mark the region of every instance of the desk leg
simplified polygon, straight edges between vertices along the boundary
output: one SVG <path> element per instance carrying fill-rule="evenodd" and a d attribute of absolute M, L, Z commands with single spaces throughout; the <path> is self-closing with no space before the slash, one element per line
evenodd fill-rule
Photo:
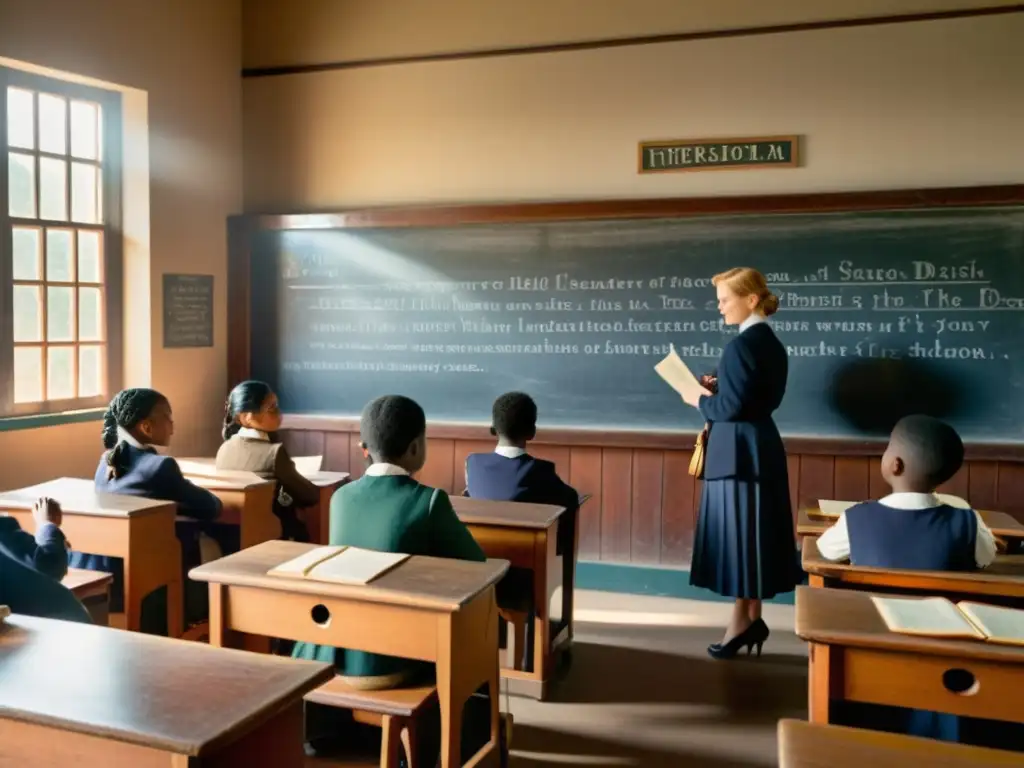
<path fill-rule="evenodd" d="M 183 583 L 181 545 L 175 534 L 173 515 L 148 515 L 132 521 L 129 528 L 128 546 L 123 556 L 125 629 L 138 632 L 141 628 L 142 601 L 151 592 L 161 587 L 167 587 L 167 618 L 168 636 L 178 639 L 183 633 Z"/>
<path fill-rule="evenodd" d="M 533 677 L 540 683 L 540 700 L 544 699 L 546 682 L 550 675 L 550 663 L 552 659 L 550 606 L 553 589 L 552 569 L 557 567 L 556 546 L 556 537 L 553 529 L 538 534 L 535 539 L 534 595 L 535 609 Z"/>
<path fill-rule="evenodd" d="M 570 557 L 569 553 L 563 553 L 563 577 L 562 581 L 563 597 L 563 608 L 562 619 L 566 627 L 568 644 L 571 645 L 574 635 L 574 594 L 576 565 L 578 560 L 579 526 L 580 513 L 576 511 L 572 551 Z"/>
<path fill-rule="evenodd" d="M 810 587 L 817 588 L 825 588 L 825 580 L 822 575 L 814 574 L 808 574 L 808 581 Z"/>
<path fill-rule="evenodd" d="M 833 691 L 837 690 L 839 681 L 837 677 L 833 675 L 833 670 L 838 669 L 833 655 L 836 651 L 827 644 L 809 643 L 809 682 L 808 699 L 809 721 L 813 723 L 828 724 L 829 720 L 829 703 Z"/>

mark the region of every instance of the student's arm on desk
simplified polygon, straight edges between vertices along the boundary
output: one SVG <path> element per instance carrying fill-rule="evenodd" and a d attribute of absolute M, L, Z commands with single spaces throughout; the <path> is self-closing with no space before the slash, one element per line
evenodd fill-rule
<path fill-rule="evenodd" d="M 213 493 L 192 483 L 184 477 L 177 462 L 171 457 L 160 466 L 157 484 L 159 488 L 154 490 L 160 497 L 178 504 L 180 515 L 203 521 L 209 522 L 218 519 L 222 509 L 222 503 Z"/>
<path fill-rule="evenodd" d="M 487 559 L 482 549 L 473 537 L 468 528 L 457 516 L 445 491 L 436 488 L 432 496 L 429 516 L 431 543 L 431 554 L 435 556 L 482 562 Z"/>
<path fill-rule="evenodd" d="M 826 559 L 835 562 L 847 560 L 850 556 L 850 543 L 845 513 L 843 513 L 834 524 L 817 539 L 818 552 Z"/>
<path fill-rule="evenodd" d="M 994 562 L 997 552 L 997 546 L 995 536 L 976 510 L 973 510 L 975 515 L 977 525 L 975 547 L 975 557 L 976 563 L 979 568 L 985 568 Z"/>

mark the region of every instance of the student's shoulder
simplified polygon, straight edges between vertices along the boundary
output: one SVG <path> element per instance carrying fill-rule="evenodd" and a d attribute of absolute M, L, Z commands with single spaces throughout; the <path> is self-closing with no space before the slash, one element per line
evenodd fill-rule
<path fill-rule="evenodd" d="M 8 515 L 0 514 L 0 536 L 9 535 L 18 532 L 22 530 L 20 524 L 16 518 Z"/>
<path fill-rule="evenodd" d="M 864 514 L 870 514 L 877 511 L 882 505 L 876 500 L 868 500 L 857 502 L 845 510 L 844 514 L 848 519 L 851 517 L 857 517 Z"/>

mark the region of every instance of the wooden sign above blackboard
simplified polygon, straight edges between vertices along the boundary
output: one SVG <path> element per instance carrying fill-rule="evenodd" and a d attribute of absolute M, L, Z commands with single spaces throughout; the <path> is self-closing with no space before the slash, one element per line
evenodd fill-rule
<path fill-rule="evenodd" d="M 640 142 L 639 146 L 638 173 L 651 173 L 761 168 L 768 167 L 796 167 L 799 162 L 798 136 L 776 136 L 766 137 L 717 139 L 690 139 Z"/>
<path fill-rule="evenodd" d="M 164 348 L 213 347 L 213 275 L 164 274 L 163 281 Z"/>

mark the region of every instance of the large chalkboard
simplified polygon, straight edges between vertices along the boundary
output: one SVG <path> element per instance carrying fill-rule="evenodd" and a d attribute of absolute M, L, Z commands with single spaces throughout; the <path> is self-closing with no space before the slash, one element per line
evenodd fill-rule
<path fill-rule="evenodd" d="M 729 267 L 749 264 L 765 273 L 782 303 L 773 326 L 790 351 L 789 387 L 776 421 L 787 436 L 845 437 L 881 433 L 903 412 L 927 411 L 949 418 L 970 442 L 1024 442 L 1024 208 L 1002 207 L 895 212 L 741 216 L 414 228 L 261 231 L 252 249 L 252 374 L 273 383 L 287 411 L 355 415 L 375 395 L 402 392 L 420 401 L 432 421 L 488 421 L 491 400 L 506 390 L 524 390 L 537 398 L 543 425 L 636 430 L 696 428 L 702 421 L 651 370 L 672 343 L 696 372 L 711 371 L 735 330 L 721 326 L 710 277 Z"/>

